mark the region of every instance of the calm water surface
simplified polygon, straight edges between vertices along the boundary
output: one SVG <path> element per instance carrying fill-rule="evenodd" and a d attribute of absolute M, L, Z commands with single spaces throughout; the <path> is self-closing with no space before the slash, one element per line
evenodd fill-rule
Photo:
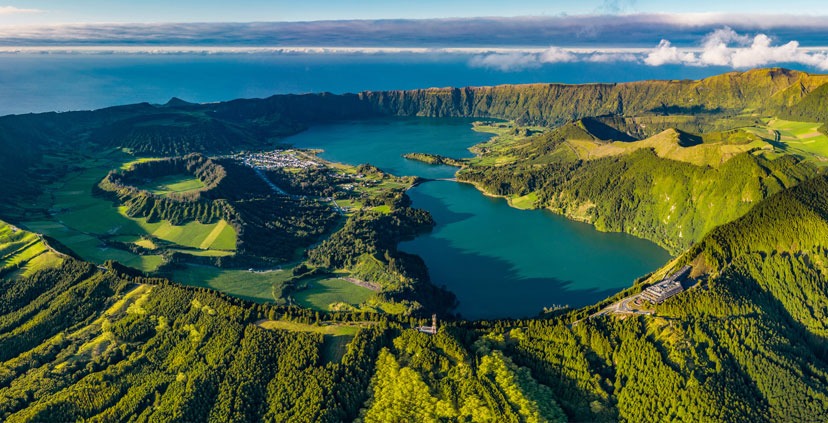
<path fill-rule="evenodd" d="M 428 210 L 435 218 L 438 226 L 430 233 L 401 244 L 401 250 L 419 255 L 426 261 L 434 284 L 447 286 L 460 300 L 459 311 L 466 319 L 533 316 L 545 306 L 558 305 L 582 306 L 598 301 L 630 285 L 634 279 L 660 266 L 670 258 L 668 253 L 653 243 L 624 234 L 598 232 L 589 225 L 572 221 L 544 210 L 523 211 L 512 208 L 502 199 L 486 197 L 470 185 L 447 181 L 436 181 L 423 184 L 409 191 L 414 206 Z M 287 140 L 298 147 L 324 149 L 323 159 L 354 164 L 368 162 L 396 175 L 414 175 L 432 178 L 452 177 L 456 169 L 445 166 L 432 166 L 403 159 L 400 155 L 410 152 L 425 152 L 457 157 L 469 157 L 468 146 L 487 140 L 491 135 L 470 131 L 470 120 L 411 118 L 349 122 L 314 127 Z"/>
<path fill-rule="evenodd" d="M 697 78 L 717 74 L 730 69 L 715 67 L 672 66 L 651 67 L 640 64 L 618 65 L 614 63 L 562 63 L 511 72 L 471 67 L 467 55 L 378 54 L 374 55 L 312 54 L 63 54 L 22 54 L 0 54 L 0 98 L 15 100 L 0 102 L 0 114 L 89 109 L 139 102 L 163 103 L 174 96 L 193 102 L 207 102 L 227 100 L 243 97 L 265 97 L 277 94 L 327 91 L 335 93 L 454 86 L 492 85 L 510 83 L 553 82 L 575 83 L 596 82 L 615 82 L 645 79 L 666 79 Z"/>

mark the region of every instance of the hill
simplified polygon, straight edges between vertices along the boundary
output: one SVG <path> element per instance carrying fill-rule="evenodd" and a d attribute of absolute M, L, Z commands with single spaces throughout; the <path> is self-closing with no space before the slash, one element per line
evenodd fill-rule
<path fill-rule="evenodd" d="M 42 270 L 59 267 L 67 255 L 55 250 L 40 236 L 20 229 L 0 220 L 0 277 L 6 277 L 11 279 L 29 276 Z"/>
<path fill-rule="evenodd" d="M 342 313 L 316 314 L 299 309 L 253 304 L 202 289 L 188 289 L 161 280 L 136 277 L 113 265 L 101 270 L 69 258 L 61 269 L 44 269 L 25 278 L 0 279 L 3 286 L 14 286 L 19 295 L 0 297 L 0 397 L 0 415 L 6 422 L 141 417 L 169 420 L 267 420 L 362 421 L 465 419 L 476 421 L 531 420 L 566 421 L 670 420 L 675 421 L 819 421 L 828 417 L 828 341 L 825 328 L 828 215 L 828 179 L 820 177 L 775 194 L 738 219 L 713 231 L 679 260 L 693 264 L 698 285 L 656 307 L 654 316 L 598 317 L 573 324 L 581 312 L 558 313 L 545 319 L 492 322 L 441 322 L 437 335 L 422 334 L 390 316 Z"/>
<path fill-rule="evenodd" d="M 362 93 L 361 98 L 371 104 L 374 109 L 384 114 L 411 116 L 464 116 L 495 117 L 514 120 L 521 124 L 539 124 L 554 126 L 582 118 L 607 115 L 636 116 L 652 114 L 661 115 L 738 115 L 748 110 L 763 114 L 777 114 L 781 110 L 795 105 L 828 81 L 828 77 L 777 68 L 728 73 L 696 81 L 647 81 L 612 84 L 585 84 L 581 85 L 551 84 L 508 85 L 492 87 L 454 88 Z"/>
<path fill-rule="evenodd" d="M 746 132 L 736 131 L 724 136 L 715 133 L 698 136 L 675 130 L 668 130 L 644 140 L 628 142 L 608 142 L 592 139 L 571 139 L 573 130 L 556 130 L 526 138 L 484 153 L 456 175 L 459 180 L 472 183 L 485 192 L 515 200 L 531 196 L 536 198 L 532 207 L 545 207 L 574 219 L 592 223 L 598 230 L 627 232 L 656 242 L 674 253 L 679 253 L 700 239 L 711 229 L 741 216 L 769 195 L 807 179 L 821 172 L 808 162 L 788 155 L 779 157 L 768 142 Z"/>

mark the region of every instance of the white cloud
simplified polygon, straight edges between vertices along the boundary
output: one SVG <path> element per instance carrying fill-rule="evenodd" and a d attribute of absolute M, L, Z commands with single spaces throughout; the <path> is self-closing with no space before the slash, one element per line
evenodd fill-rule
<path fill-rule="evenodd" d="M 656 48 L 649 52 L 644 60 L 646 64 L 653 66 L 660 66 L 666 64 L 680 64 L 698 66 L 725 66 L 740 69 L 788 63 L 796 63 L 816 67 L 823 70 L 828 70 L 828 54 L 824 51 L 817 51 L 802 49 L 797 41 L 791 41 L 785 44 L 774 46 L 772 38 L 766 34 L 760 33 L 752 37 L 744 34 L 740 34 L 729 28 L 725 27 L 714 31 L 703 38 L 701 51 L 697 54 L 689 50 L 676 48 L 667 40 L 662 40 Z"/>
<path fill-rule="evenodd" d="M 531 68 L 536 68 L 540 66 L 537 54 L 531 54 L 514 52 L 516 53 L 495 53 L 486 55 L 474 56 L 469 62 L 471 66 L 476 67 L 491 68 L 506 72 L 511 71 L 516 71 Z"/>
<path fill-rule="evenodd" d="M 552 46 L 540 53 L 515 52 L 497 53 L 474 56 L 469 62 L 472 67 L 479 67 L 490 68 L 506 72 L 540 67 L 542 64 L 555 63 L 566 63 L 580 61 L 579 57 L 570 51 L 557 47 Z"/>
<path fill-rule="evenodd" d="M 539 56 L 539 61 L 543 63 L 561 63 L 574 62 L 579 59 L 574 54 L 569 51 L 562 49 L 558 47 L 550 47 Z"/>
<path fill-rule="evenodd" d="M 593 63 L 637 62 L 652 66 L 660 66 L 672 64 L 690 66 L 719 66 L 741 69 L 782 64 L 800 64 L 828 71 L 828 51 L 811 48 L 802 48 L 797 40 L 777 45 L 769 35 L 761 33 L 755 35 L 741 34 L 728 27 L 723 27 L 710 32 L 701 38 L 699 47 L 691 48 L 674 46 L 669 40 L 663 38 L 655 48 L 636 51 L 607 49 L 585 50 L 570 48 L 551 47 L 543 51 L 535 51 L 495 52 L 473 57 L 470 62 L 471 66 L 486 67 L 504 71 L 514 71 L 530 68 L 536 68 L 548 63 L 588 62 Z"/>
<path fill-rule="evenodd" d="M 533 68 L 537 68 L 544 64 L 583 62 L 605 63 L 618 62 L 632 62 L 640 60 L 635 54 L 612 51 L 584 51 L 576 49 L 568 49 L 552 46 L 540 52 L 500 52 L 474 56 L 469 62 L 470 66 L 490 68 L 506 72 Z"/>
<path fill-rule="evenodd" d="M 659 66 L 667 64 L 694 64 L 697 60 L 695 55 L 691 52 L 685 52 L 672 45 L 670 41 L 666 40 L 661 40 L 659 44 L 655 49 L 648 53 L 644 60 L 645 63 L 651 66 Z"/>
<path fill-rule="evenodd" d="M 38 9 L 30 9 L 20 8 L 12 6 L 0 6 L 0 15 L 6 15 L 26 13 L 38 13 L 42 11 Z"/>
<path fill-rule="evenodd" d="M 596 63 L 605 63 L 628 62 L 637 62 L 641 60 L 636 54 L 628 53 L 619 53 L 615 52 L 609 53 L 595 52 L 586 57 L 585 61 Z"/>
<path fill-rule="evenodd" d="M 728 45 L 732 43 L 739 45 L 746 45 L 750 43 L 750 37 L 746 35 L 741 35 L 728 27 L 715 30 L 703 38 L 702 44 L 704 49 L 700 56 L 700 63 L 706 65 L 727 66 L 730 62 L 730 53 Z"/>

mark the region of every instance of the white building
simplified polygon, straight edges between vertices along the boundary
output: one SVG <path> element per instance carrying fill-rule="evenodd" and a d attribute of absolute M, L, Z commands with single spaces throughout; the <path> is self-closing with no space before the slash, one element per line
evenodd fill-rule
<path fill-rule="evenodd" d="M 686 266 L 669 277 L 645 289 L 641 294 L 642 298 L 654 303 L 658 304 L 675 295 L 683 291 L 682 282 L 691 271 L 691 266 Z"/>

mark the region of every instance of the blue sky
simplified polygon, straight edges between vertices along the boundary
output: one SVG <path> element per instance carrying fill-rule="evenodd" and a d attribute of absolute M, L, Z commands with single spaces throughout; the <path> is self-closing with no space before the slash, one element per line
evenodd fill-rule
<path fill-rule="evenodd" d="M 420 49 L 423 60 L 433 55 L 458 54 L 470 56 L 469 65 L 507 72 L 558 63 L 634 63 L 650 65 L 724 66 L 740 69 L 762 66 L 795 64 L 828 71 L 828 3 L 824 0 L 751 1 L 697 0 L 674 2 L 647 0 L 535 0 L 515 2 L 500 0 L 290 0 L 197 0 L 4 0 L 0 0 L 0 51 L 58 51 L 87 52 L 89 48 L 103 48 L 105 52 L 134 52 L 154 54 L 160 52 L 238 53 L 250 48 L 273 48 L 277 54 L 328 54 L 334 49 L 347 49 L 343 54 L 389 54 Z"/>
<path fill-rule="evenodd" d="M 137 22 L 153 23 L 168 22 L 234 22 L 406 18 L 413 19 L 432 18 L 493 16 L 559 16 L 563 14 L 662 13 L 735 13 L 828 15 L 828 6 L 824 0 L 759 0 L 750 2 L 713 0 L 679 1 L 633 0 L 584 0 L 580 1 L 542 0 L 518 1 L 488 0 L 362 0 L 358 1 L 338 0 L 233 0 L 32 0 L 4 2 L 0 1 L 0 25 L 21 25 L 62 23 Z"/>

